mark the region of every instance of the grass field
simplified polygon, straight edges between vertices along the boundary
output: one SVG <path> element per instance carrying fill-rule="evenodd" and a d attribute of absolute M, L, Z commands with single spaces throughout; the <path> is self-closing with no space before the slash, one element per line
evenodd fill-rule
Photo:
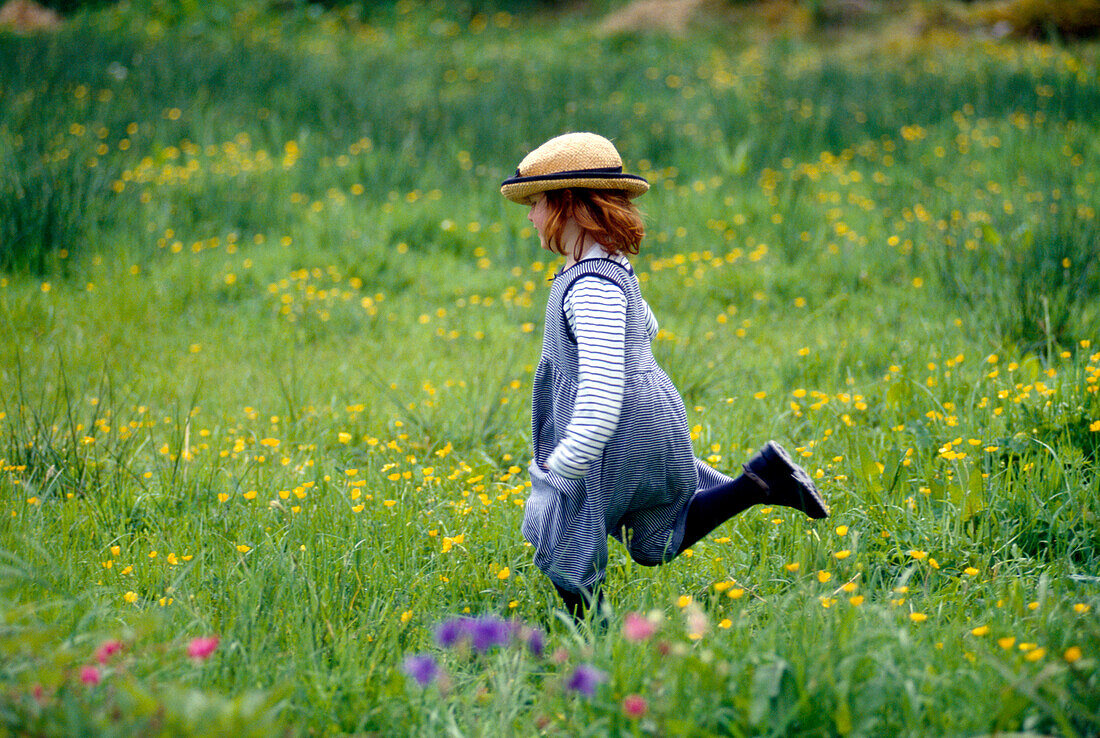
<path fill-rule="evenodd" d="M 1100 219 L 1100 46 L 988 40 L 946 32 L 856 42 L 716 23 L 679 38 L 658 34 L 597 35 L 591 13 L 464 15 L 402 0 L 360 22 L 338 12 L 135 1 L 74 17 L 55 35 L 0 35 L 0 531 L 0 724 L 9 734 L 716 735 L 1094 735 L 1100 732 Z M 520 535 L 530 441 L 529 397 L 552 261 L 498 185 L 531 147 L 568 129 L 603 132 L 654 186 L 641 201 L 649 232 L 634 266 L 662 327 L 653 350 L 684 396 L 698 455 L 732 471 L 769 437 L 795 450 L 832 505 L 832 518 L 815 523 L 784 509 L 753 508 L 665 567 L 641 568 L 612 546 L 606 629 L 572 628 Z"/>

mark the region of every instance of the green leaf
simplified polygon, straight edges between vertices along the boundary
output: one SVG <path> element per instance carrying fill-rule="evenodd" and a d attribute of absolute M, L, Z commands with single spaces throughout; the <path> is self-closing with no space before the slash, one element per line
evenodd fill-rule
<path fill-rule="evenodd" d="M 775 661 L 764 664 L 758 667 L 755 672 L 753 678 L 752 702 L 750 708 L 750 721 L 754 724 L 759 723 L 771 710 L 772 703 L 778 695 L 781 689 L 783 676 L 789 670 L 789 663 L 780 658 Z"/>

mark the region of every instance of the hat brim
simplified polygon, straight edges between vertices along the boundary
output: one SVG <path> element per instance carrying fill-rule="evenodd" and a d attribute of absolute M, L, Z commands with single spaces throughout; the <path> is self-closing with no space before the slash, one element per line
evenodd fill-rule
<path fill-rule="evenodd" d="M 601 174 L 597 176 L 584 176 L 573 173 L 562 173 L 549 175 L 525 177 L 515 176 L 504 181 L 501 186 L 501 195 L 514 202 L 525 205 L 530 205 L 537 194 L 547 191 L 570 188 L 585 188 L 623 191 L 629 199 L 633 199 L 648 191 L 649 183 L 642 177 L 625 174 Z"/>

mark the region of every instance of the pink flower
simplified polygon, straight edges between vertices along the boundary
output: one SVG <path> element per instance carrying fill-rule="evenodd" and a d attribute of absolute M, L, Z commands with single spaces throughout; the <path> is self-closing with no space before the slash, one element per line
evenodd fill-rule
<path fill-rule="evenodd" d="M 644 698 L 637 694 L 630 694 L 623 699 L 622 704 L 622 708 L 625 715 L 630 718 L 634 719 L 642 717 L 647 711 L 648 707 Z"/>
<path fill-rule="evenodd" d="M 641 614 L 631 612 L 626 615 L 623 626 L 623 634 L 626 639 L 630 641 L 637 642 L 643 641 L 651 637 L 656 631 L 655 625 L 649 620 Z"/>
<path fill-rule="evenodd" d="M 105 664 L 110 658 L 114 654 L 122 650 L 123 644 L 117 640 L 110 640 L 100 645 L 95 652 L 95 658 L 98 663 Z"/>
<path fill-rule="evenodd" d="M 205 660 L 214 652 L 219 644 L 219 640 L 218 636 L 210 636 L 208 637 L 197 637 L 191 640 L 188 646 L 188 656 L 195 660 Z"/>
<path fill-rule="evenodd" d="M 81 667 L 79 675 L 81 682 L 86 685 L 93 686 L 99 684 L 101 680 L 101 676 L 97 667 L 88 665 Z"/>

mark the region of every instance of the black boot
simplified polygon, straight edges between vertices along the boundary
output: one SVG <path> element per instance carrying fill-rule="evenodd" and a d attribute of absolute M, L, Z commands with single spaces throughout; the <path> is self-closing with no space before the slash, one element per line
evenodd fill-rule
<path fill-rule="evenodd" d="M 802 511 L 811 518 L 818 519 L 826 518 L 829 513 L 828 508 L 813 482 L 804 469 L 795 463 L 781 446 L 773 441 L 769 441 L 744 466 L 745 474 L 751 477 L 764 488 L 764 503 L 789 507 Z"/>
<path fill-rule="evenodd" d="M 575 592 L 565 589 L 554 583 L 555 588 L 562 599 L 566 610 L 578 626 L 585 618 L 586 613 L 590 608 L 595 610 L 598 616 L 603 599 L 602 587 L 597 585 L 592 592 Z"/>

